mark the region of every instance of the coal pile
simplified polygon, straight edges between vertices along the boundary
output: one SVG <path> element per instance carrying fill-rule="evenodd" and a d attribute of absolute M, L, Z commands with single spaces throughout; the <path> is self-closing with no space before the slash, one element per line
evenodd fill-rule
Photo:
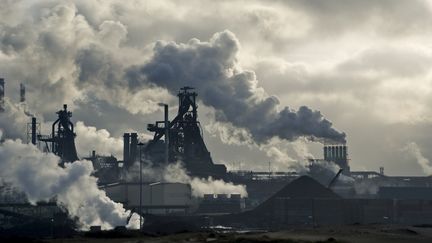
<path fill-rule="evenodd" d="M 341 197 L 315 180 L 308 176 L 302 176 L 297 179 L 291 182 L 274 195 L 260 205 L 252 211 L 258 212 L 272 210 L 273 206 L 275 202 L 276 198 L 306 199 L 338 199 Z"/>
<path fill-rule="evenodd" d="M 322 198 L 333 199 L 337 199 L 341 197 L 335 193 L 331 190 L 325 187 L 321 184 L 315 180 L 308 176 L 302 176 L 287 185 L 274 195 L 267 200 L 268 201 L 272 200 L 278 197 L 286 197 L 300 199 L 300 198 L 305 199 Z"/>
<path fill-rule="evenodd" d="M 231 223 L 238 223 L 244 225 L 262 227 L 273 220 L 276 215 L 274 209 L 278 199 L 282 198 L 295 199 L 340 199 L 340 196 L 310 177 L 306 176 L 302 176 L 288 184 L 267 200 L 254 209 L 243 213 L 230 215 L 225 217 L 220 217 L 219 219 L 222 224 L 228 225 Z"/>

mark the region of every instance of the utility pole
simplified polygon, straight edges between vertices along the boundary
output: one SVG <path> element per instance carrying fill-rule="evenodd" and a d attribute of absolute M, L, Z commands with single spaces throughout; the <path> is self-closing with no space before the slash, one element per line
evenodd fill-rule
<path fill-rule="evenodd" d="M 141 142 L 137 144 L 138 145 L 140 149 L 139 156 L 140 157 L 139 159 L 140 167 L 139 165 L 140 177 L 140 190 L 139 197 L 140 195 L 139 204 L 139 208 L 140 226 L 139 228 L 141 232 L 142 228 L 142 215 L 141 217 L 142 211 L 142 146 L 145 145 Z"/>
<path fill-rule="evenodd" d="M 268 178 L 270 181 L 271 177 L 271 161 L 268 161 Z"/>
<path fill-rule="evenodd" d="M 160 103 L 157 105 L 165 107 L 164 108 L 164 120 L 165 138 L 165 163 L 168 164 L 169 162 L 169 127 L 168 108 L 168 104 Z"/>

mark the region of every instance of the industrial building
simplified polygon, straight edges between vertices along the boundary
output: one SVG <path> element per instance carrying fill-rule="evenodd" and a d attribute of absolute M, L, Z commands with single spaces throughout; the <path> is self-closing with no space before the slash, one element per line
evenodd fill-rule
<path fill-rule="evenodd" d="M 192 199 L 191 188 L 189 184 L 158 182 L 139 186 L 141 185 L 138 183 L 122 183 L 107 185 L 102 187 L 110 198 L 116 201 L 124 204 L 127 208 L 134 209 L 135 212 L 141 212 L 141 214 L 184 215 L 188 214 L 192 206 Z M 141 205 L 140 202 L 140 188 L 141 190 Z"/>
<path fill-rule="evenodd" d="M 231 195 L 223 194 L 205 194 L 199 206 L 199 207 L 195 213 L 197 214 L 212 215 L 226 214 L 235 213 L 239 213 L 245 210 L 245 198 L 242 198 L 240 194 L 229 194 Z"/>
<path fill-rule="evenodd" d="M 140 141 L 137 132 L 123 134 L 123 158 L 98 155 L 96 150 L 87 159 L 93 161 L 94 173 L 100 186 L 110 198 L 117 202 L 123 203 L 125 207 L 143 215 L 158 215 L 162 217 L 180 216 L 215 217 L 215 223 L 230 224 L 272 227 L 276 228 L 288 225 L 363 224 L 377 223 L 408 224 L 432 223 L 432 177 L 398 177 L 386 176 L 381 168 L 379 172 L 371 171 L 354 171 L 350 170 L 348 147 L 344 144 L 325 144 L 323 148 L 323 159 L 309 160 L 309 179 L 305 179 L 295 171 L 287 172 L 227 171 L 225 165 L 215 163 L 203 139 L 201 126 L 198 117 L 197 94 L 192 87 L 185 87 L 180 89 L 178 96 L 179 105 L 177 114 L 169 120 L 168 106 L 164 103 L 165 119 L 148 125 L 146 129 L 154 134 L 150 141 Z M 63 160 L 59 166 L 78 159 L 75 143 L 75 135 L 71 112 L 66 105 L 56 113 L 58 118 L 53 122 L 49 136 L 40 134 L 41 128 L 36 118 L 32 117 L 27 129 L 28 141 L 39 146 L 45 151 L 58 155 Z M 192 177 L 221 179 L 225 181 L 246 186 L 248 197 L 244 198 L 237 194 L 206 194 L 202 198 L 192 196 L 191 185 L 183 183 L 173 183 L 142 176 L 142 164 L 156 170 L 182 160 L 188 175 Z M 35 212 L 35 208 L 43 211 L 45 207 L 52 209 L 46 218 L 59 214 L 58 208 L 51 204 L 31 205 L 17 194 L 7 200 L 0 200 L 0 220 L 3 225 L 28 217 L 26 210 Z M 4 109 L 4 80 L 0 78 L 0 109 Z M 363 184 L 374 186 L 376 190 L 359 191 L 356 186 Z M 322 163 L 333 163 L 340 169 L 338 173 L 325 167 Z M 138 166 L 139 179 L 128 175 L 137 172 Z M 3 186 L 0 190 L 5 192 L 12 189 Z M 31 217 L 42 217 L 32 212 Z M 341 180 L 342 176 L 350 180 Z M 25 92 L 23 85 L 21 91 Z"/>

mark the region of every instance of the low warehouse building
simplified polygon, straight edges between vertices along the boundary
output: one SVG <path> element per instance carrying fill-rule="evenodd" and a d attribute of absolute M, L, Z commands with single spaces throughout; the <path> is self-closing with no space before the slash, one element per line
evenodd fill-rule
<path fill-rule="evenodd" d="M 186 214 L 188 211 L 192 203 L 191 188 L 189 184 L 179 183 L 174 183 L 159 182 L 155 183 L 142 185 L 142 196 L 141 200 L 142 206 L 141 210 L 143 213 L 158 214 Z M 117 184 L 108 185 L 103 187 L 109 197 L 117 202 L 123 203 L 128 209 L 134 209 L 139 213 L 140 201 L 140 183 L 119 183 Z"/>

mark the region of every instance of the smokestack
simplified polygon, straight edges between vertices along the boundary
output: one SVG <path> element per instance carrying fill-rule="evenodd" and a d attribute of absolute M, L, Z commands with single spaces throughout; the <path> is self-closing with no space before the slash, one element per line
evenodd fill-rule
<path fill-rule="evenodd" d="M 329 145 L 325 145 L 324 148 L 324 160 L 329 161 L 333 160 L 332 159 L 332 147 Z"/>
<path fill-rule="evenodd" d="M 20 102 L 23 103 L 25 102 L 25 85 L 22 83 L 20 83 Z"/>
<path fill-rule="evenodd" d="M 336 157 L 336 147 L 335 146 L 331 146 L 331 158 L 330 158 L 333 162 Z"/>
<path fill-rule="evenodd" d="M 5 86 L 5 82 L 3 78 L 0 78 L 0 112 L 4 112 L 5 111 L 4 104 Z"/>
<path fill-rule="evenodd" d="M 343 153 L 342 151 L 343 156 L 343 159 L 347 159 L 348 155 L 347 154 L 347 147 L 345 144 L 343 147 Z"/>
<path fill-rule="evenodd" d="M 37 121 L 36 117 L 32 117 L 31 122 L 31 141 L 33 145 L 36 145 L 37 133 Z"/>
<path fill-rule="evenodd" d="M 130 158 L 129 157 L 130 152 L 129 148 L 130 144 L 130 137 L 129 133 L 124 133 L 124 145 L 123 156 L 123 160 L 125 165 L 128 164 Z"/>
<path fill-rule="evenodd" d="M 137 133 L 131 133 L 131 137 L 130 152 L 130 161 L 131 163 L 135 162 L 135 161 L 137 157 L 137 151 L 138 141 L 138 137 Z"/>

